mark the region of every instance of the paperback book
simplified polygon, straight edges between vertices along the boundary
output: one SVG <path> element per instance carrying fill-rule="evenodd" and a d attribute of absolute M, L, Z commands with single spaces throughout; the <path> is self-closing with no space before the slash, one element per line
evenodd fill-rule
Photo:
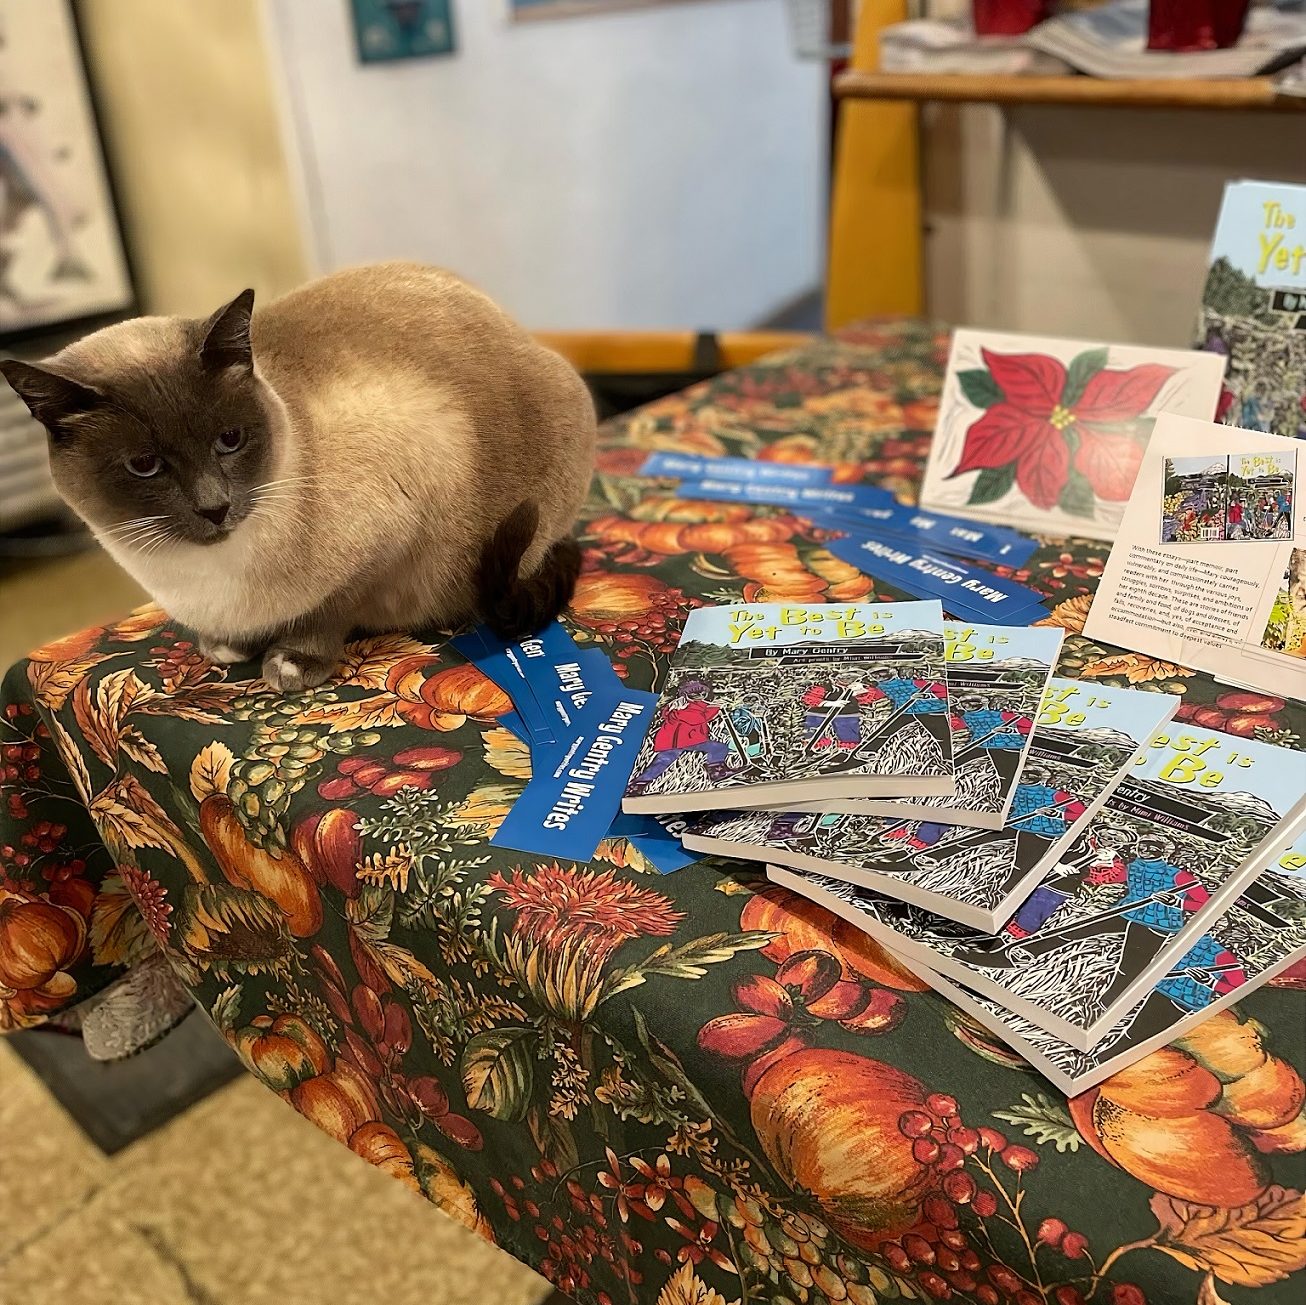
<path fill-rule="evenodd" d="M 1064 631 L 1054 627 L 1016 627 L 969 624 L 944 620 L 948 706 L 956 790 L 952 797 L 919 801 L 900 799 L 870 799 L 818 800 L 793 805 L 795 810 L 928 818 L 941 808 L 948 810 L 950 823 L 977 829 L 1000 829 L 1004 825 L 1029 747 L 1035 717 L 1060 650 Z"/>
<path fill-rule="evenodd" d="M 1156 737 L 1142 762 L 1115 790 L 1057 863 L 999 932 L 987 936 L 939 915 L 851 884 L 801 871 L 776 869 L 775 877 L 823 903 L 901 952 L 1003 1005 L 1081 1051 L 1090 1051 L 1163 975 L 1169 961 L 1193 946 L 1253 877 L 1304 807 L 1301 753 L 1213 732 L 1181 730 Z"/>
<path fill-rule="evenodd" d="M 1295 438 L 1306 437 L 1306 186 L 1240 180 L 1226 186 L 1212 246 L 1210 266 L 1203 294 L 1198 347 L 1228 360 L 1217 419 L 1233 426 Z"/>
<path fill-rule="evenodd" d="M 988 935 L 1000 929 L 1089 822 L 1156 732 L 1171 718 L 1180 701 L 1175 696 L 1105 688 L 1054 678 L 1048 683 L 1008 819 L 1002 830 L 976 830 L 939 821 L 801 812 L 736 811 L 694 816 L 681 836 L 690 850 L 762 861 L 813 871 L 897 898 Z"/>
<path fill-rule="evenodd" d="M 937 601 L 888 604 L 754 605 L 696 609 L 688 619 L 650 730 L 639 753 L 623 805 L 627 812 L 652 814 L 722 808 L 748 802 L 787 803 L 819 794 L 837 798 L 881 796 L 946 797 L 955 792 L 946 689 L 942 608 Z"/>
<path fill-rule="evenodd" d="M 913 966 L 923 979 L 980 1021 L 1069 1095 L 1083 1092 L 1157 1049 L 1183 1038 L 1192 1028 L 1300 962 L 1306 962 L 1306 828 L 1300 828 L 1290 846 L 1276 845 L 1257 878 L 1246 885 L 1231 907 L 1177 957 L 1171 957 L 1157 984 L 1089 1051 L 1081 1051 L 986 996 L 976 993 L 924 966 Z"/>

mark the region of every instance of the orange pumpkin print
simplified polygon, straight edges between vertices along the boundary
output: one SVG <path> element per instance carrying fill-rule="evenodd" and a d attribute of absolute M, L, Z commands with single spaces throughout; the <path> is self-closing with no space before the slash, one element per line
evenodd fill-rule
<path fill-rule="evenodd" d="M 295 851 L 287 849 L 278 857 L 250 842 L 231 802 L 224 794 L 211 794 L 200 805 L 200 824 L 205 839 L 224 877 L 230 884 L 257 892 L 275 902 L 285 916 L 291 935 L 301 938 L 310 937 L 321 927 L 323 916 L 322 898 L 312 877 Z"/>
<path fill-rule="evenodd" d="M 21 993 L 65 997 L 77 987 L 68 972 L 81 956 L 86 939 L 86 924 L 81 914 L 74 909 L 39 900 L 27 900 L 17 895 L 0 896 L 0 987 Z"/>
<path fill-rule="evenodd" d="M 1258 1198 L 1270 1180 L 1263 1153 L 1306 1150 L 1306 1087 L 1297 1071 L 1267 1049 L 1262 1026 L 1232 1010 L 1219 1011 L 1168 1047 L 1153 1053 L 1068 1103 L 1078 1131 L 1105 1159 L 1166 1194 L 1209 1206 L 1239 1206 Z"/>
<path fill-rule="evenodd" d="M 796 1050 L 767 1069 L 754 1086 L 750 1110 L 753 1124 L 768 1158 L 791 1187 L 811 1194 L 823 1216 L 852 1244 L 871 1249 L 884 1239 L 908 1229 L 919 1220 L 921 1203 L 933 1185 L 932 1174 L 913 1156 L 913 1144 L 898 1127 L 901 1115 L 924 1105 L 927 1095 L 924 1085 L 899 1069 L 872 1059 L 825 1049 Z"/>

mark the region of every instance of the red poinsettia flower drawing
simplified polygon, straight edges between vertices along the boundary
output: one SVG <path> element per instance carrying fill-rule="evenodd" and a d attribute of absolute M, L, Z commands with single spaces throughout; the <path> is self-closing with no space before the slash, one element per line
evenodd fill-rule
<path fill-rule="evenodd" d="M 968 500 L 972 503 L 992 502 L 1016 486 L 1035 508 L 1046 510 L 1056 506 L 1074 515 L 1093 516 L 1096 500 L 1124 502 L 1132 491 L 1149 429 L 1142 419 L 1176 369 L 1151 362 L 1119 371 L 1106 368 L 1107 349 L 1094 349 L 1079 354 L 1067 368 L 1059 359 L 1043 354 L 1001 354 L 980 350 L 986 367 L 960 373 L 959 380 L 968 399 L 986 411 L 968 428 L 958 464 L 949 475 L 981 472 Z"/>

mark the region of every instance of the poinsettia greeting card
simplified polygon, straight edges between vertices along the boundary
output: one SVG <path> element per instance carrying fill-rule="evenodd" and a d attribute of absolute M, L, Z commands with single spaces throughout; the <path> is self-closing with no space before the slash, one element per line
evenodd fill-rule
<path fill-rule="evenodd" d="M 1162 411 L 1211 420 L 1215 415 L 1226 363 L 1219 355 L 957 329 L 954 334 L 935 433 L 921 494 L 921 506 L 1036 532 L 1113 540 L 1133 486 L 1155 417 Z"/>

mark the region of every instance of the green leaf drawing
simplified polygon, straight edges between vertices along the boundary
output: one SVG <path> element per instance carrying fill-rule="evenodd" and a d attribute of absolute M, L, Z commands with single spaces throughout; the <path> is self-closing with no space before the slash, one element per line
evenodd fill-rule
<path fill-rule="evenodd" d="M 487 1031 L 470 1038 L 464 1050 L 461 1067 L 462 1079 L 469 1106 L 501 1120 L 516 1121 L 524 1117 L 530 1104 L 534 1075 L 533 1060 L 534 1044 L 538 1039 L 537 1031 L 524 1027 L 512 1027 Z"/>
<path fill-rule="evenodd" d="M 540 1155 L 549 1160 L 560 1172 L 566 1173 L 576 1168 L 580 1162 L 574 1135 L 565 1120 L 548 1114 L 540 1105 L 534 1104 L 527 1113 L 526 1122 Z"/>
<path fill-rule="evenodd" d="M 688 1102 L 705 1118 L 712 1118 L 711 1107 L 698 1088 L 687 1075 L 680 1060 L 671 1049 L 650 1033 L 643 1015 L 635 1005 L 631 1007 L 637 1037 L 651 1064 L 661 1074 L 663 1078 L 681 1091 Z"/>
<path fill-rule="evenodd" d="M 697 979 L 704 976 L 706 966 L 726 961 L 741 951 L 760 949 L 768 944 L 773 935 L 764 931 L 748 931 L 734 934 L 718 933 L 692 940 L 678 947 L 664 944 L 643 961 L 627 969 L 615 972 L 605 987 L 602 1000 L 644 983 L 648 977 L 657 975 L 682 979 Z"/>
<path fill-rule="evenodd" d="M 238 1024 L 241 995 L 242 990 L 237 986 L 228 986 L 215 999 L 210 1012 L 211 1019 L 218 1028 L 225 1032 L 233 1030 Z"/>
<path fill-rule="evenodd" d="M 1086 385 L 1092 377 L 1105 368 L 1108 360 L 1108 350 L 1105 347 L 1082 352 L 1073 359 L 1067 370 L 1067 379 L 1064 386 L 1060 402 L 1063 407 L 1072 408 L 1082 398 Z"/>
<path fill-rule="evenodd" d="M 1096 501 L 1092 486 L 1082 474 L 1072 468 L 1068 480 L 1059 497 L 1058 506 L 1067 514 L 1083 518 L 1091 518 L 1095 515 Z"/>
<path fill-rule="evenodd" d="M 369 884 L 362 887 L 357 897 L 346 902 L 346 917 L 362 938 L 368 942 L 376 943 L 385 941 L 388 937 L 393 923 L 394 899 L 392 890 L 384 885 Z"/>
<path fill-rule="evenodd" d="M 1043 1093 L 1030 1094 L 1022 1093 L 1022 1104 L 1005 1111 L 992 1111 L 994 1117 L 1020 1127 L 1025 1135 L 1034 1139 L 1038 1145 L 1053 1143 L 1058 1152 L 1076 1152 L 1083 1141 L 1067 1111 Z"/>
<path fill-rule="evenodd" d="M 977 368 L 959 372 L 958 381 L 965 396 L 974 406 L 985 409 L 1005 400 L 1005 394 L 986 368 Z"/>
<path fill-rule="evenodd" d="M 980 470 L 968 498 L 968 504 L 977 505 L 990 503 L 999 499 L 1011 490 L 1015 479 L 1016 463 L 1013 461 L 1000 468 L 987 468 Z"/>

